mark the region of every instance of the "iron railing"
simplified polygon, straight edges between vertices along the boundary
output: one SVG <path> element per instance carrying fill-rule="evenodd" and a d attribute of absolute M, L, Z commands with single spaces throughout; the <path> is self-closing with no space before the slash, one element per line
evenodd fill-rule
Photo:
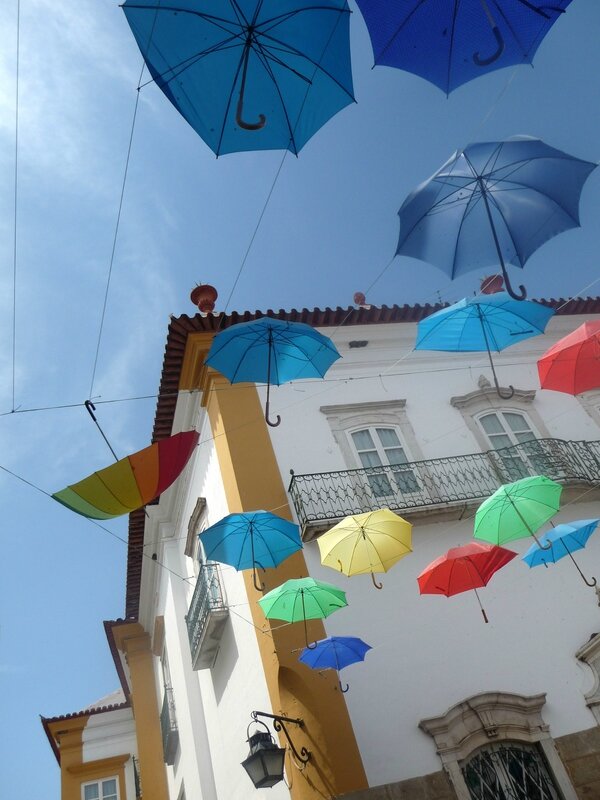
<path fill-rule="evenodd" d="M 210 658 L 204 658 L 203 649 L 211 652 L 214 656 L 214 641 L 207 641 L 215 638 L 210 634 L 217 633 L 215 623 L 220 623 L 227 618 L 228 613 L 218 565 L 214 564 L 203 564 L 198 577 L 186 621 L 193 665 L 194 669 L 204 666 L 209 666 Z"/>
<path fill-rule="evenodd" d="M 574 442 L 555 439 L 537 439 L 498 450 L 385 466 L 321 473 L 297 475 L 293 473 L 288 490 L 301 526 L 337 520 L 346 516 L 386 507 L 396 510 L 427 509 L 455 503 L 482 500 L 490 495 L 501 485 L 524 477 L 542 474 L 558 482 L 594 484 L 600 482 L 600 441 L 578 441 Z"/>
<path fill-rule="evenodd" d="M 179 740 L 179 735 L 175 711 L 175 705 L 173 697 L 173 692 L 171 687 L 165 686 L 160 719 L 165 764 L 174 765 L 175 757 Z"/>
<path fill-rule="evenodd" d="M 135 794 L 136 800 L 142 800 L 142 792 L 140 772 L 138 759 L 134 756 L 132 757 L 134 774 L 135 790 Z"/>

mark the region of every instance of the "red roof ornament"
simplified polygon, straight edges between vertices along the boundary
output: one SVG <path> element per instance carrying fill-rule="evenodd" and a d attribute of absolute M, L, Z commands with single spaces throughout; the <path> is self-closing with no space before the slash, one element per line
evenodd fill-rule
<path fill-rule="evenodd" d="M 218 294 L 217 290 L 211 285 L 205 284 L 200 284 L 193 289 L 190 295 L 190 299 L 199 309 L 203 313 L 211 313 L 214 309 Z"/>
<path fill-rule="evenodd" d="M 490 276 L 484 277 L 481 282 L 480 293 L 487 295 L 497 293 L 504 290 L 504 281 L 501 274 L 496 274 Z"/>

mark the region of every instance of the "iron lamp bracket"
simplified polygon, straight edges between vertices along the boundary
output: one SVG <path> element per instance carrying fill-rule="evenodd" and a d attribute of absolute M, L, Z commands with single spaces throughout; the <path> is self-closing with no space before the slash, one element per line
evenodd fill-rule
<path fill-rule="evenodd" d="M 260 722 L 259 717 L 267 718 L 273 720 L 273 727 L 276 732 L 283 732 L 286 738 L 292 752 L 297 760 L 304 764 L 308 762 L 311 756 L 310 751 L 303 747 L 298 752 L 291 739 L 288 731 L 286 727 L 286 723 L 296 725 L 301 728 L 305 727 L 302 719 L 298 718 L 294 719 L 279 715 L 274 715 L 266 712 L 252 711 L 251 716 L 255 722 Z"/>

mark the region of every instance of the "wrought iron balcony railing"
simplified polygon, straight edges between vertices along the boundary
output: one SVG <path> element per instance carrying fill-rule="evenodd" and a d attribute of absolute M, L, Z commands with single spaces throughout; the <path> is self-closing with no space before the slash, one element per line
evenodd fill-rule
<path fill-rule="evenodd" d="M 201 568 L 186 620 L 191 652 L 193 669 L 199 669 L 211 667 L 216 657 L 223 629 L 227 620 L 229 613 L 226 603 L 218 566 L 214 564 L 204 564 Z"/>
<path fill-rule="evenodd" d="M 175 706 L 171 687 L 165 687 L 160 720 L 165 764 L 173 765 L 179 742 L 179 735 L 175 711 Z"/>
<path fill-rule="evenodd" d="M 385 507 L 401 511 L 434 509 L 457 503 L 482 500 L 494 492 L 500 485 L 528 476 L 542 474 L 558 482 L 596 484 L 600 481 L 600 441 L 579 441 L 575 442 L 553 439 L 534 439 L 511 447 L 479 453 L 391 465 L 313 474 L 292 475 L 289 492 L 302 528 L 338 520 L 346 516 Z"/>

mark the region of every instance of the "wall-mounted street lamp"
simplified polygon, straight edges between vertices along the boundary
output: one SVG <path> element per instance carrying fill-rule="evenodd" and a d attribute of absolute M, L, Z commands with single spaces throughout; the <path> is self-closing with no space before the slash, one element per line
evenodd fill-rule
<path fill-rule="evenodd" d="M 256 788 L 264 788 L 271 787 L 283 780 L 284 768 L 284 761 L 286 749 L 277 746 L 267 726 L 259 717 L 265 717 L 273 720 L 273 727 L 276 732 L 283 732 L 296 759 L 304 764 L 308 762 L 311 753 L 303 746 L 299 753 L 291 739 L 285 724 L 293 724 L 303 728 L 303 719 L 294 719 L 258 711 L 252 711 L 251 716 L 254 722 L 265 727 L 265 731 L 257 731 L 249 737 L 250 722 L 247 731 L 250 748 L 249 756 L 241 763 Z"/>

